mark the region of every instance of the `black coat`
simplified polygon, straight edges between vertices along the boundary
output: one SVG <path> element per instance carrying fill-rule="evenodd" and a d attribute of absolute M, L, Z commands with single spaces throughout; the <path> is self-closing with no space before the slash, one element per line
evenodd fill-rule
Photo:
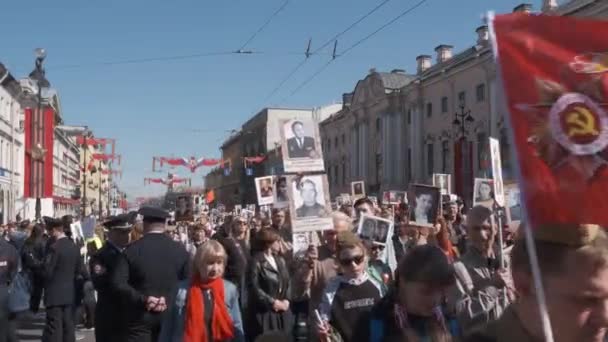
<path fill-rule="evenodd" d="M 310 153 L 315 150 L 315 142 L 314 138 L 306 136 L 307 137 L 303 137 L 303 143 L 302 147 L 300 147 L 295 137 L 291 138 L 287 140 L 288 154 L 288 158 L 311 158 Z"/>
<path fill-rule="evenodd" d="M 75 304 L 76 292 L 75 286 L 77 281 L 87 277 L 87 273 L 78 248 L 69 238 L 65 237 L 57 240 L 50 245 L 47 251 L 43 268 L 44 286 L 44 302 L 46 307 L 71 305 Z"/>
<path fill-rule="evenodd" d="M 189 261 L 190 257 L 184 246 L 162 233 L 148 233 L 130 245 L 119 259 L 112 276 L 111 283 L 118 293 L 119 297 L 124 300 L 126 320 L 128 335 L 127 341 L 151 341 L 159 334 L 162 314 L 147 312 L 145 302 L 147 296 L 165 297 L 166 303 L 172 303 L 172 294 L 180 281 L 188 279 L 189 273 Z"/>
<path fill-rule="evenodd" d="M 276 330 L 290 333 L 293 326 L 293 317 L 290 310 L 283 312 L 275 312 L 272 308 L 274 300 L 289 300 L 291 281 L 287 266 L 283 258 L 277 255 L 274 256 L 277 266 L 277 270 L 267 261 L 263 253 L 259 252 L 254 256 L 249 271 L 249 279 L 251 280 L 250 299 L 250 307 L 252 318 L 250 321 L 252 325 L 249 329 L 253 338 L 263 333 Z"/>
<path fill-rule="evenodd" d="M 102 341 L 118 340 L 124 329 L 124 312 L 120 305 L 120 301 L 116 300 L 117 292 L 111 285 L 111 278 L 123 252 L 109 242 L 106 242 L 102 248 L 89 259 L 89 267 L 93 284 L 97 293 L 97 304 L 95 308 L 95 331 L 96 339 Z"/>

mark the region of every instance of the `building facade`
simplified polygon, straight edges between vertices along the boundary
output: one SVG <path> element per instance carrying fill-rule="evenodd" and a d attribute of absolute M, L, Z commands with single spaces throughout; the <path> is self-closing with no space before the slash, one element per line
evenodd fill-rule
<path fill-rule="evenodd" d="M 282 158 L 280 152 L 280 122 L 284 120 L 312 118 L 320 122 L 341 109 L 341 103 L 310 109 L 278 108 L 264 108 L 244 123 L 238 132 L 233 133 L 221 146 L 223 160 L 230 163 L 221 168 L 214 170 L 205 177 L 205 187 L 209 190 L 214 189 L 217 201 L 226 205 L 230 208 L 235 204 L 257 204 L 257 199 L 254 181 L 255 177 L 283 174 Z M 246 158 L 254 158 L 259 157 L 261 161 L 247 161 Z M 224 174 L 219 174 L 221 170 Z"/>
<path fill-rule="evenodd" d="M 2 64 L 0 64 L 0 224 L 5 224 L 16 219 L 17 215 L 24 217 L 23 208 L 24 156 L 24 132 L 23 128 L 24 122 L 22 103 L 25 103 L 19 82 L 18 82 Z"/>
<path fill-rule="evenodd" d="M 399 143 L 403 139 L 396 128 L 403 123 L 400 115 L 399 94 L 402 88 L 411 82 L 414 76 L 407 74 L 402 70 L 395 70 L 391 72 L 378 72 L 373 68 L 366 77 L 358 82 L 353 92 L 343 95 L 343 106 L 341 111 L 321 122 L 320 126 L 324 156 L 330 185 L 330 190 L 332 197 L 340 193 L 350 193 L 350 183 L 354 181 L 365 181 L 368 194 L 377 195 L 384 188 L 390 187 L 390 183 L 396 182 L 399 178 L 399 172 L 396 160 L 387 157 L 387 153 L 397 154 Z"/>
<path fill-rule="evenodd" d="M 79 211 L 79 205 L 80 205 L 78 189 L 80 184 L 80 164 L 79 160 L 80 154 L 79 148 L 76 144 L 74 138 L 68 136 L 56 129 L 55 132 L 55 138 L 53 146 L 53 210 L 55 216 L 72 215 L 76 215 Z"/>
<path fill-rule="evenodd" d="M 78 173 L 78 184 L 76 184 L 80 189 L 79 193 L 80 197 L 74 196 L 76 199 L 75 207 L 84 209 L 85 216 L 92 213 L 96 215 L 105 214 L 108 209 L 110 200 L 112 177 L 109 166 L 107 161 L 94 159 L 92 155 L 99 154 L 105 154 L 105 146 L 99 145 L 82 145 L 78 147 L 77 159 L 80 162 L 76 166 L 78 170 L 83 171 Z"/>

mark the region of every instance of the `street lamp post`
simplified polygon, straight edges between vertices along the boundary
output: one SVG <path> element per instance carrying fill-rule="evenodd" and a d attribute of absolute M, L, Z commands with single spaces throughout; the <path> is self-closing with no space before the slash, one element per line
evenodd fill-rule
<path fill-rule="evenodd" d="M 469 193 L 469 180 L 471 177 L 472 168 L 471 161 L 471 150 L 468 138 L 468 126 L 475 121 L 470 110 L 466 109 L 465 101 L 460 101 L 458 108 L 459 110 L 454 113 L 454 117 L 453 124 L 456 128 L 455 143 L 455 177 L 457 193 L 458 193 L 462 196 L 467 196 Z"/>
<path fill-rule="evenodd" d="M 30 138 L 31 140 L 32 146 L 37 146 L 36 136 L 39 135 L 41 137 L 40 142 L 41 145 L 45 141 L 43 124 L 44 120 L 42 110 L 42 88 L 51 86 L 45 76 L 45 71 L 43 67 L 43 63 L 46 56 L 46 51 L 42 48 L 37 48 L 35 51 L 36 58 L 35 63 L 35 69 L 30 73 L 29 77 L 37 83 L 37 119 L 32 120 L 33 132 L 36 132 L 40 134 L 31 134 Z M 41 194 L 44 190 L 44 177 L 40 176 L 43 171 L 41 167 L 36 163 L 36 172 L 31 172 L 30 184 L 35 185 L 36 202 L 35 205 L 35 218 L 38 222 L 41 218 Z"/>

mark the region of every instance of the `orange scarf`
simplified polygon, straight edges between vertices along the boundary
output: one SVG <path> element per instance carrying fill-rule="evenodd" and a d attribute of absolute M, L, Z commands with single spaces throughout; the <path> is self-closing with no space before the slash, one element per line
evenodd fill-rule
<path fill-rule="evenodd" d="M 234 338 L 234 332 L 233 323 L 225 304 L 224 282 L 222 278 L 217 278 L 204 283 L 197 279 L 191 285 L 188 292 L 188 298 L 186 306 L 186 317 L 184 335 L 184 342 L 205 342 L 224 341 Z M 203 290 L 210 290 L 213 297 L 213 311 L 212 316 L 210 340 L 208 340 L 207 325 L 205 324 L 204 313 L 206 309 L 204 306 Z"/>

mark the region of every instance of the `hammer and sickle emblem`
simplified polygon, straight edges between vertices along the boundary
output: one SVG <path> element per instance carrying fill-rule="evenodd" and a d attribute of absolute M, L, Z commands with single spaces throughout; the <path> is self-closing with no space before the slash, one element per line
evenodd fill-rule
<path fill-rule="evenodd" d="M 574 110 L 567 114 L 566 123 L 570 126 L 567 133 L 569 137 L 578 136 L 582 136 L 591 135 L 595 136 L 599 135 L 596 125 L 596 121 L 592 113 L 587 108 L 578 106 L 574 108 Z"/>

